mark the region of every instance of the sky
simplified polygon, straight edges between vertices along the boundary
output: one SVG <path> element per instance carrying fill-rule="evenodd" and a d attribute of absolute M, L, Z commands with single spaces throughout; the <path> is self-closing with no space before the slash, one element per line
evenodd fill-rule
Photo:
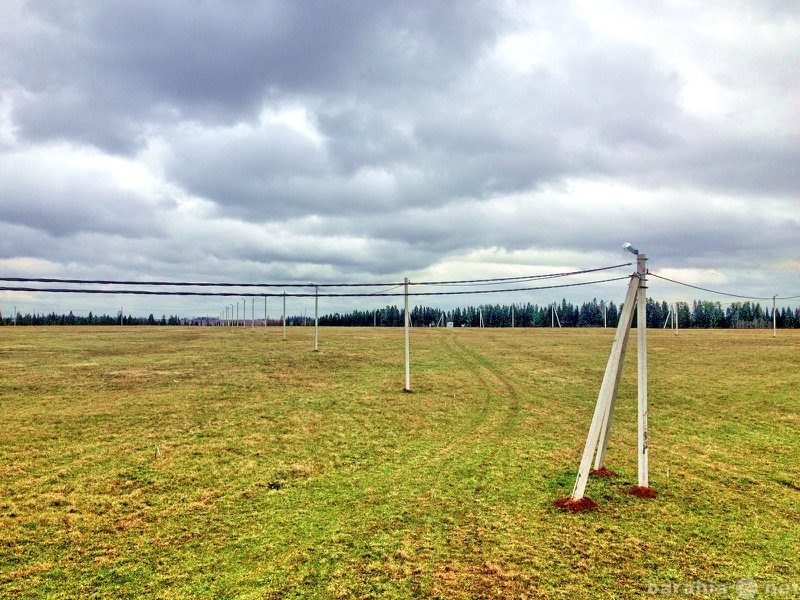
<path fill-rule="evenodd" d="M 800 2 L 794 0 L 622 1 L 434 1 L 175 0 L 0 2 L 0 276 L 87 279 L 303 283 L 423 281 L 509 277 L 577 270 L 630 262 L 621 244 L 629 241 L 647 255 L 650 271 L 684 282 L 739 295 L 800 296 Z M 114 312 L 219 315 L 226 300 L 0 292 L 0 312 Z M 503 302 L 623 300 L 626 283 L 619 281 L 585 287 L 479 297 L 427 298 L 416 303 L 440 306 Z M 730 299 L 651 279 L 648 294 L 663 300 Z M 321 312 L 396 302 L 392 300 L 328 298 Z M 608 275 L 630 274 L 631 266 Z"/>

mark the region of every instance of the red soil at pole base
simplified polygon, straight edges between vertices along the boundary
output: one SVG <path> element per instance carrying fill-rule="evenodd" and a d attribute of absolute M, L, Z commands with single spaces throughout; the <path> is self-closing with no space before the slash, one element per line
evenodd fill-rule
<path fill-rule="evenodd" d="M 587 497 L 584 497 L 578 500 L 574 500 L 571 496 L 566 498 L 560 499 L 554 502 L 554 504 L 557 508 L 571 512 L 584 512 L 596 510 L 598 508 L 598 504 L 594 501 Z"/>
<path fill-rule="evenodd" d="M 594 469 L 589 472 L 590 476 L 603 477 L 618 477 L 618 474 L 604 467 L 600 469 Z"/>
<path fill-rule="evenodd" d="M 641 498 L 653 498 L 657 496 L 657 492 L 650 487 L 640 486 L 634 486 L 629 489 L 627 493 Z"/>

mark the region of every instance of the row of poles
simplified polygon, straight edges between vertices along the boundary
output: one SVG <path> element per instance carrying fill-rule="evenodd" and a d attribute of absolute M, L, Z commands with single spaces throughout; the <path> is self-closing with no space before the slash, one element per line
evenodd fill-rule
<path fill-rule="evenodd" d="M 410 325 L 409 300 L 408 288 L 410 281 L 406 276 L 404 282 L 404 291 L 405 367 L 405 392 L 410 392 L 410 337 L 409 333 Z M 228 326 L 233 325 L 233 317 L 235 311 L 237 327 L 241 323 L 239 316 L 238 302 L 226 306 L 224 313 L 220 313 L 220 322 Z M 315 289 L 315 314 L 314 318 L 315 326 L 315 340 L 314 351 L 319 352 L 319 284 L 312 284 Z M 283 297 L 283 313 L 282 317 L 283 339 L 287 340 L 286 329 L 286 293 Z M 251 298 L 251 328 L 255 330 L 255 298 Z M 267 310 L 267 298 L 264 297 L 264 327 L 268 325 Z M 244 320 L 242 326 L 246 327 L 246 299 L 242 299 L 243 303 L 242 313 Z"/>
<path fill-rule="evenodd" d="M 242 316 L 240 320 L 238 302 L 226 306 L 224 311 L 218 315 L 218 325 L 223 326 L 247 327 L 246 310 L 246 299 L 242 298 Z M 551 328 L 557 325 L 561 329 L 561 323 L 556 307 L 551 305 Z M 318 286 L 315 284 L 315 324 L 318 325 Z M 255 330 L 255 298 L 252 298 L 251 328 Z M 267 298 L 264 297 L 264 326 L 266 327 L 268 322 L 267 309 Z M 515 328 L 515 307 L 511 305 L 511 328 Z M 479 308 L 479 329 L 484 327 L 483 311 Z M 286 327 L 285 293 L 283 299 L 284 304 L 283 308 L 282 325 Z M 606 307 L 603 305 L 603 317 L 604 321 L 603 328 L 607 327 Z M 665 326 L 673 312 L 669 312 Z M 409 282 L 407 277 L 404 284 L 406 288 Z M 439 319 L 443 323 L 444 311 Z M 375 325 L 377 325 L 377 310 L 375 316 Z"/>
<path fill-rule="evenodd" d="M 634 306 L 637 307 L 638 364 L 638 486 L 649 489 L 648 437 L 647 432 L 647 359 L 646 336 L 646 256 L 636 251 L 637 269 L 631 278 L 590 427 L 572 494 L 570 498 L 573 502 L 583 500 L 593 458 L 596 470 L 602 469 L 604 465 L 626 349 L 633 318 Z M 405 392 L 411 393 L 410 370 L 410 341 L 409 280 L 406 276 L 404 280 L 404 300 Z M 319 351 L 319 286 L 313 283 L 315 291 L 315 351 Z M 237 302 L 225 307 L 225 321 L 229 326 L 235 311 L 237 326 L 239 322 L 238 306 Z M 252 327 L 255 328 L 255 298 L 252 298 Z M 283 327 L 286 340 L 286 315 L 284 294 Z M 265 313 L 264 324 L 267 325 L 267 300 L 265 296 Z M 243 299 L 243 317 L 246 312 L 246 300 Z"/>
<path fill-rule="evenodd" d="M 238 302 L 225 306 L 225 310 L 219 314 L 218 325 L 223 326 L 247 327 L 246 310 L 246 299 L 242 298 L 242 319 L 239 318 L 239 306 Z M 283 299 L 283 312 L 282 317 L 283 335 L 283 339 L 286 340 L 286 296 L 284 292 Z M 256 319 L 255 316 L 255 296 L 251 300 L 251 328 L 255 330 Z M 268 298 L 264 297 L 264 317 L 263 321 L 265 329 L 268 324 L 267 299 Z M 318 310 L 315 320 L 318 329 Z M 315 350 L 318 350 L 318 340 L 315 343 Z M 318 335 L 314 337 L 318 339 Z"/>
<path fill-rule="evenodd" d="M 674 308 L 670 305 L 667 316 L 664 322 L 663 329 L 667 329 L 668 323 L 677 335 L 679 327 L 679 303 L 675 303 Z M 773 337 L 777 337 L 776 300 L 777 296 L 772 296 L 773 309 L 772 313 L 773 329 Z"/>

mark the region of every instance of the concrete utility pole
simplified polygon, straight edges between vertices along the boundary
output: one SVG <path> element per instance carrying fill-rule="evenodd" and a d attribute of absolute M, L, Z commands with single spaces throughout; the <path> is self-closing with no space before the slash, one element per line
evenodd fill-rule
<path fill-rule="evenodd" d="M 773 302 L 773 337 L 776 337 L 777 333 L 776 332 L 776 296 L 773 296 L 772 300 Z"/>
<path fill-rule="evenodd" d="M 638 369 L 638 487 L 649 488 L 648 468 L 647 403 L 646 300 L 646 256 L 626 243 L 625 248 L 637 255 L 637 271 L 632 275 L 617 328 L 583 453 L 571 499 L 577 501 L 583 499 L 593 457 L 595 458 L 595 470 L 603 468 L 624 359 L 633 318 L 634 307 L 637 303 Z"/>
<path fill-rule="evenodd" d="M 409 333 L 410 325 L 409 302 L 408 290 L 409 282 L 408 277 L 404 277 L 404 284 L 405 307 L 404 318 L 404 324 L 405 328 L 404 332 L 405 342 L 405 386 L 404 391 L 411 392 L 410 383 L 410 356 Z"/>
<path fill-rule="evenodd" d="M 319 286 L 314 283 L 310 283 L 310 285 L 313 285 L 315 289 L 315 346 L 314 350 L 315 352 L 319 351 L 319 319 L 318 310 L 319 302 L 318 304 L 319 294 Z"/>
<path fill-rule="evenodd" d="M 638 360 L 638 487 L 649 487 L 649 454 L 647 428 L 648 397 L 647 382 L 646 308 L 646 296 L 647 282 L 646 255 L 637 253 L 637 273 L 640 280 L 638 290 L 637 324 Z"/>

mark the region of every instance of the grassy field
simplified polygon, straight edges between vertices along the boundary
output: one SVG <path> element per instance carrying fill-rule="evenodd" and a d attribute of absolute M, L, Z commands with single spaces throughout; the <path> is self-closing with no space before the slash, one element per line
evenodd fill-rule
<path fill-rule="evenodd" d="M 738 598 L 736 581 L 752 577 L 765 593 L 800 590 L 800 331 L 714 331 L 648 332 L 651 484 L 659 496 L 649 501 L 625 494 L 636 478 L 636 335 L 632 335 L 607 460 L 617 479 L 590 479 L 586 494 L 600 504 L 597 512 L 571 515 L 552 505 L 571 491 L 613 336 L 613 330 L 429 329 L 412 331 L 412 394 L 403 393 L 403 331 L 386 329 L 321 329 L 319 353 L 313 352 L 313 328 L 290 328 L 287 342 L 279 331 L 214 328 L 50 328 L 0 327 L 0 596 L 28 598 L 630 598 L 697 595 Z"/>

